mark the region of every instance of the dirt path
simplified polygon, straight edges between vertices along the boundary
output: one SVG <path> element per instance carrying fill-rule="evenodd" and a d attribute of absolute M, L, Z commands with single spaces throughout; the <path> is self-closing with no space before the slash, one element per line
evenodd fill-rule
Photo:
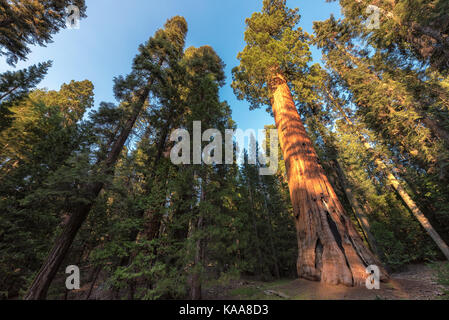
<path fill-rule="evenodd" d="M 391 274 L 391 280 L 387 283 L 381 283 L 380 290 L 369 290 L 364 287 L 351 287 L 327 285 L 302 279 L 290 280 L 284 280 L 272 283 L 265 283 L 253 281 L 240 281 L 232 283 L 227 287 L 217 288 L 211 288 L 205 291 L 207 299 L 276 299 L 307 300 L 371 300 L 375 299 L 396 300 L 427 300 L 438 299 L 442 294 L 442 288 L 433 281 L 433 270 L 429 267 L 425 265 L 412 265 L 404 272 Z"/>

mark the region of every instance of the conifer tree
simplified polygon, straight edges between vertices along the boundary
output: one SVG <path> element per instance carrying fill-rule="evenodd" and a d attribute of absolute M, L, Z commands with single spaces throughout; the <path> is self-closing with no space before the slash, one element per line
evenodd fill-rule
<path fill-rule="evenodd" d="M 430 65 L 441 72 L 446 73 L 449 68 L 449 5 L 446 1 L 416 0 L 401 0 L 397 1 L 385 0 L 378 0 L 374 1 L 368 0 L 340 0 L 340 4 L 343 10 L 346 20 L 354 26 L 357 33 L 377 49 L 394 52 L 406 58 L 416 59 L 424 65 Z M 377 10 L 379 15 L 379 26 L 371 29 L 365 28 L 370 16 L 374 11 L 373 9 Z M 373 7 L 370 11 L 369 6 Z M 326 0 L 329 2 L 334 0 Z"/>
<path fill-rule="evenodd" d="M 27 279 L 39 266 L 41 257 L 49 248 L 48 236 L 53 234 L 62 218 L 61 210 L 66 203 L 65 199 L 76 196 L 74 192 L 65 193 L 64 187 L 72 174 L 76 172 L 62 169 L 73 160 L 73 154 L 84 154 L 89 151 L 91 137 L 85 125 L 81 120 L 84 114 L 93 105 L 93 84 L 86 80 L 62 85 L 60 91 L 33 90 L 27 97 L 12 101 L 9 110 L 12 114 L 10 126 L 0 133 L 0 161 L 2 165 L 0 169 L 1 192 L 0 207 L 2 211 L 0 233 L 3 240 L 0 246 L 0 257 L 1 272 L 0 290 L 11 298 L 17 297 L 18 291 L 23 290 Z M 54 177 L 60 177 L 59 182 L 66 179 L 65 183 L 55 183 Z M 74 161 L 73 166 L 82 167 L 81 163 Z M 79 176 L 72 177 L 73 181 L 83 179 Z"/>
<path fill-rule="evenodd" d="M 66 9 L 71 5 L 77 6 L 79 10 L 80 18 L 86 17 L 86 6 L 84 0 L 42 0 L 38 1 L 32 0 L 0 0 L 0 56 L 6 56 L 8 64 L 14 65 L 20 60 L 26 60 L 26 56 L 31 52 L 29 45 L 37 45 L 44 46 L 52 40 L 52 35 L 62 29 L 66 27 L 66 18 L 70 15 L 66 13 Z"/>
<path fill-rule="evenodd" d="M 314 23 L 316 35 L 315 41 L 323 50 L 326 63 L 333 75 L 334 85 L 339 89 L 347 90 L 357 109 L 357 113 L 368 127 L 379 133 L 394 154 L 408 162 L 417 171 L 425 169 L 428 173 L 438 169 L 440 180 L 445 180 L 447 176 L 447 164 L 448 158 L 447 149 L 448 137 L 447 130 L 444 125 L 447 116 L 442 108 L 431 108 L 433 101 L 426 92 L 433 90 L 432 85 L 424 83 L 405 66 L 392 63 L 397 60 L 392 57 L 388 58 L 380 54 L 368 55 L 365 50 L 355 50 L 353 43 L 356 39 L 355 30 L 358 26 L 353 26 L 347 20 L 337 21 L 332 17 L 328 21 Z M 386 177 L 389 184 L 393 187 L 409 209 L 440 248 L 447 258 L 449 251 L 447 245 L 437 232 L 395 175 L 387 169 L 386 164 L 390 159 L 381 160 L 373 151 L 368 142 L 364 140 L 363 144 L 375 158 L 375 165 L 383 171 L 387 170 Z M 415 86 L 413 90 L 419 87 L 420 97 L 416 94 L 410 92 L 409 88 Z M 399 75 L 405 76 L 407 83 L 398 82 Z M 324 95 L 331 96 L 329 89 L 325 89 Z M 342 108 L 338 107 L 340 112 L 344 112 Z M 337 102 L 331 98 L 332 104 Z M 348 122 L 348 116 L 343 115 Z M 366 139 L 361 134 L 360 139 Z"/>
<path fill-rule="evenodd" d="M 10 71 L 0 74 L 0 132 L 13 120 L 8 116 L 12 116 L 9 108 L 14 102 L 23 98 L 42 81 L 52 63 L 50 60 L 46 62 L 37 64 L 22 70 L 16 71 Z"/>
<path fill-rule="evenodd" d="M 334 188 L 339 190 L 342 196 L 346 198 L 350 206 L 348 210 L 353 212 L 357 222 L 362 230 L 362 234 L 370 248 L 376 255 L 378 258 L 380 256 L 377 243 L 371 231 L 369 220 L 365 212 L 362 208 L 359 202 L 354 195 L 351 186 L 341 165 L 338 159 L 338 151 L 335 138 L 333 132 L 326 127 L 325 123 L 327 123 L 326 118 L 333 120 L 332 115 L 328 114 L 325 110 L 317 110 L 318 106 L 316 107 L 308 117 L 308 126 L 310 131 L 314 131 L 317 133 L 312 138 L 317 146 L 322 150 L 323 155 L 320 155 L 323 165 L 327 170 Z"/>
<path fill-rule="evenodd" d="M 247 27 L 245 34 L 246 48 L 237 56 L 242 63 L 233 70 L 234 76 L 233 87 L 238 98 L 250 101 L 252 108 L 262 105 L 272 106 L 285 161 L 298 238 L 298 276 L 327 283 L 337 284 L 341 283 L 350 286 L 364 284 L 366 277 L 365 268 L 370 264 L 380 264 L 373 254 L 366 248 L 351 221 L 346 214 L 326 176 L 293 101 L 292 88 L 304 104 L 313 100 L 313 93 L 303 84 L 311 81 L 310 53 L 306 34 L 296 26 L 300 18 L 296 10 L 287 9 L 285 1 L 264 0 L 262 12 L 256 13 L 246 21 Z M 382 279 L 386 279 L 386 273 L 382 270 Z"/>
<path fill-rule="evenodd" d="M 378 169 L 385 172 L 387 181 L 402 199 L 411 212 L 434 241 L 446 258 L 449 260 L 449 246 L 444 241 L 433 227 L 427 218 L 422 212 L 403 186 L 402 184 L 390 170 L 381 158 L 372 148 L 369 143 L 363 135 L 357 134 L 364 147 L 372 156 L 375 164 Z M 338 101 L 333 97 L 331 93 L 328 93 L 332 102 L 339 111 L 350 127 L 356 132 L 355 126 L 351 119 L 346 114 L 341 106 L 340 106 Z"/>
<path fill-rule="evenodd" d="M 182 54 L 187 27 L 185 20 L 180 17 L 174 17 L 165 23 L 165 29 L 158 30 L 155 35 L 144 45 L 140 46 L 139 53 L 134 60 L 133 72 L 125 78 L 116 78 L 115 93 L 117 98 L 122 101 L 122 106 L 126 111 L 126 119 L 124 123 L 104 158 L 99 160 L 98 166 L 108 174 L 113 173 L 114 166 L 141 112 L 146 104 L 149 94 L 155 82 L 164 80 L 164 63 L 169 66 L 171 62 L 177 61 L 177 57 Z M 68 221 L 59 237 L 57 238 L 53 247 L 27 293 L 24 299 L 44 299 L 51 283 L 81 226 L 87 217 L 98 195 L 103 188 L 104 182 L 100 181 L 84 186 L 89 196 L 89 200 L 75 205 L 71 208 Z"/>

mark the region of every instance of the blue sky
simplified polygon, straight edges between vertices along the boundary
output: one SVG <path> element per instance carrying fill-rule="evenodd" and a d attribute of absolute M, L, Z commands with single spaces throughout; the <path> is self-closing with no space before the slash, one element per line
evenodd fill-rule
<path fill-rule="evenodd" d="M 243 34 L 245 29 L 245 18 L 250 17 L 252 13 L 261 9 L 262 0 L 143 0 L 87 0 L 87 18 L 80 21 L 80 29 L 62 30 L 53 37 L 53 42 L 44 47 L 33 47 L 27 61 L 19 63 L 15 69 L 20 69 L 42 61 L 53 60 L 53 66 L 46 77 L 39 86 L 54 90 L 59 89 L 62 83 L 87 79 L 93 82 L 95 89 L 95 105 L 98 106 L 101 101 L 114 102 L 112 90 L 114 76 L 125 75 L 130 72 L 132 60 L 136 53 L 139 45 L 144 42 L 172 16 L 181 15 L 185 17 L 189 25 L 186 47 L 208 45 L 213 47 L 226 64 L 227 84 L 221 91 L 221 99 L 228 101 L 233 111 L 233 118 L 241 129 L 263 129 L 264 125 L 274 123 L 273 119 L 264 109 L 249 111 L 248 102 L 236 100 L 230 85 L 232 80 L 231 69 L 238 64 L 237 53 L 244 48 Z M 328 19 L 331 13 L 340 16 L 340 9 L 337 3 L 327 3 L 323 0 L 288 0 L 288 6 L 300 8 L 301 19 L 300 26 L 308 32 L 312 32 L 313 21 Z M 6 64 L 4 57 L 0 57 L 0 72 L 14 69 Z M 321 54 L 313 48 L 314 61 L 319 62 Z"/>

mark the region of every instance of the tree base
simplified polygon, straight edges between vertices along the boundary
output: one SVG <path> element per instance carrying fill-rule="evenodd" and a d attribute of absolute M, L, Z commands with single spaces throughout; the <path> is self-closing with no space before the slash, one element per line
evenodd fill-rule
<path fill-rule="evenodd" d="M 317 206 L 316 211 L 312 209 L 308 212 L 300 215 L 297 219 L 298 241 L 299 253 L 297 263 L 297 271 L 299 277 L 314 281 L 320 281 L 324 283 L 335 285 L 342 284 L 348 286 L 365 286 L 366 280 L 369 275 L 366 271 L 367 266 L 375 265 L 379 268 L 381 281 L 388 281 L 389 277 L 381 263 L 365 246 L 350 220 L 346 218 L 335 209 L 332 215 L 326 210 Z"/>

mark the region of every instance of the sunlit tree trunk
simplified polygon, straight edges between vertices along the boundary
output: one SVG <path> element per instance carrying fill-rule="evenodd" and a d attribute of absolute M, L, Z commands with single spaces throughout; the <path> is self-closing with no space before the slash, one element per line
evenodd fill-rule
<path fill-rule="evenodd" d="M 374 156 L 374 162 L 378 168 L 385 172 L 387 179 L 388 184 L 395 190 L 410 211 L 415 217 L 430 236 L 438 247 L 449 261 L 449 248 L 448 246 L 433 227 L 427 218 L 418 207 L 411 197 L 391 171 L 388 170 L 386 166 L 383 162 L 378 156 Z M 361 137 L 362 142 L 367 150 L 372 150 L 368 142 Z"/>
<path fill-rule="evenodd" d="M 389 277 L 378 260 L 364 245 L 352 222 L 347 216 L 321 166 L 316 152 L 303 124 L 294 104 L 291 93 L 286 80 L 282 74 L 277 73 L 271 78 L 270 85 L 272 96 L 272 107 L 279 136 L 280 143 L 287 170 L 287 175 L 297 232 L 298 246 L 298 251 L 297 269 L 299 277 L 331 284 L 343 284 L 349 286 L 364 285 L 367 275 L 365 270 L 368 265 L 378 265 L 381 271 L 381 277 L 384 281 Z"/>

